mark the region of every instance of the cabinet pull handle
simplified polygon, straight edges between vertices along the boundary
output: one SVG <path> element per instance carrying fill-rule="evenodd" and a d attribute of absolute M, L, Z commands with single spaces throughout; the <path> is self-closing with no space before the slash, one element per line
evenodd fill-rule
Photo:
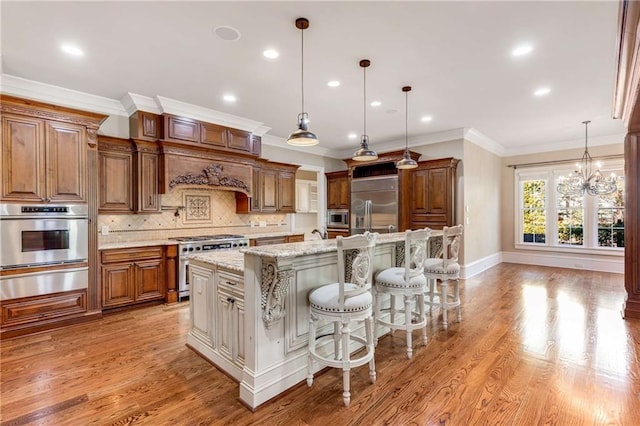
<path fill-rule="evenodd" d="M 231 285 L 234 286 L 238 284 L 236 282 L 226 281 L 227 286 L 228 285 Z"/>
<path fill-rule="evenodd" d="M 234 299 L 230 297 L 229 297 L 225 300 L 227 300 L 227 302 L 231 303 L 235 303 L 235 299 Z"/>

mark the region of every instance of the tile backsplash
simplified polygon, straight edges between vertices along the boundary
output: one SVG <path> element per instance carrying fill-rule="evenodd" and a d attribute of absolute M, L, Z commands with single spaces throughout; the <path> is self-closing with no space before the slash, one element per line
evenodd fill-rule
<path fill-rule="evenodd" d="M 99 243 L 164 239 L 171 237 L 226 233 L 247 234 L 286 231 L 290 231 L 290 221 L 287 214 L 236 214 L 235 191 L 184 189 L 161 195 L 162 212 L 154 214 L 130 214 L 98 215 Z"/>

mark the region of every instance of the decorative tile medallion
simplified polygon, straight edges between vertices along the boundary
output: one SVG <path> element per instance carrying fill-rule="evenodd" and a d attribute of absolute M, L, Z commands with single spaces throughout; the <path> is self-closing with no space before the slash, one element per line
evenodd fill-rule
<path fill-rule="evenodd" d="M 211 213 L 211 195 L 189 195 L 185 194 L 185 213 L 184 222 L 209 222 L 212 220 Z"/>

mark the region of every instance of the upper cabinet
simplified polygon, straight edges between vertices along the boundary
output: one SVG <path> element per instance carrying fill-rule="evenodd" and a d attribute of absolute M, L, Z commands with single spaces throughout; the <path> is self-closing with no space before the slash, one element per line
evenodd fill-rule
<path fill-rule="evenodd" d="M 158 149 L 155 143 L 141 140 L 131 140 L 99 136 L 99 185 L 98 204 L 99 212 L 104 214 L 115 213 L 159 213 L 161 210 L 159 194 L 159 160 Z"/>
<path fill-rule="evenodd" d="M 203 145 L 215 149 L 255 156 L 259 156 L 261 152 L 261 138 L 253 136 L 251 132 L 227 127 L 215 124 L 197 121 L 192 119 L 165 114 L 164 117 L 164 127 L 165 135 L 164 140 L 175 142 L 184 142 Z"/>
<path fill-rule="evenodd" d="M 434 229 L 441 229 L 445 226 L 455 226 L 455 201 L 456 171 L 459 160 L 452 158 L 443 159 L 420 162 L 417 168 L 411 171 L 411 183 L 408 189 L 410 193 L 410 229 L 417 229 L 427 227 Z"/>
<path fill-rule="evenodd" d="M 3 95 L 0 104 L 2 115 L 2 148 L 0 152 L 0 163 L 2 167 L 2 191 L 0 200 L 13 202 L 58 203 L 87 203 L 87 151 L 89 143 L 95 146 L 96 129 L 105 116 L 19 99 Z"/>
<path fill-rule="evenodd" d="M 327 209 L 350 209 L 350 186 L 349 182 L 348 171 L 340 171 L 334 172 L 326 173 L 327 183 Z"/>
<path fill-rule="evenodd" d="M 241 193 L 236 193 L 236 213 L 295 213 L 296 198 L 295 173 L 298 166 L 281 163 L 264 161 L 259 163 L 254 166 L 253 185 L 251 196 Z"/>

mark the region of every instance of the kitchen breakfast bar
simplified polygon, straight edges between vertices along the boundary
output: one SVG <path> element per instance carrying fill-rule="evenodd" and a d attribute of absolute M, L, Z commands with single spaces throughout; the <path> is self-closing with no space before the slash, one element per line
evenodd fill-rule
<path fill-rule="evenodd" d="M 253 247 L 234 251 L 194 255 L 190 256 L 190 316 L 191 324 L 186 344 L 239 382 L 241 401 L 253 409 L 293 386 L 305 380 L 307 372 L 307 356 L 309 309 L 308 294 L 314 288 L 338 280 L 336 239 Z M 378 235 L 375 249 L 374 272 L 391 266 L 402 265 L 404 257 L 404 232 Z M 364 335 L 364 329 L 356 329 L 356 334 Z M 321 328 L 318 334 L 325 334 Z M 359 349 L 354 345 L 352 350 Z"/>

